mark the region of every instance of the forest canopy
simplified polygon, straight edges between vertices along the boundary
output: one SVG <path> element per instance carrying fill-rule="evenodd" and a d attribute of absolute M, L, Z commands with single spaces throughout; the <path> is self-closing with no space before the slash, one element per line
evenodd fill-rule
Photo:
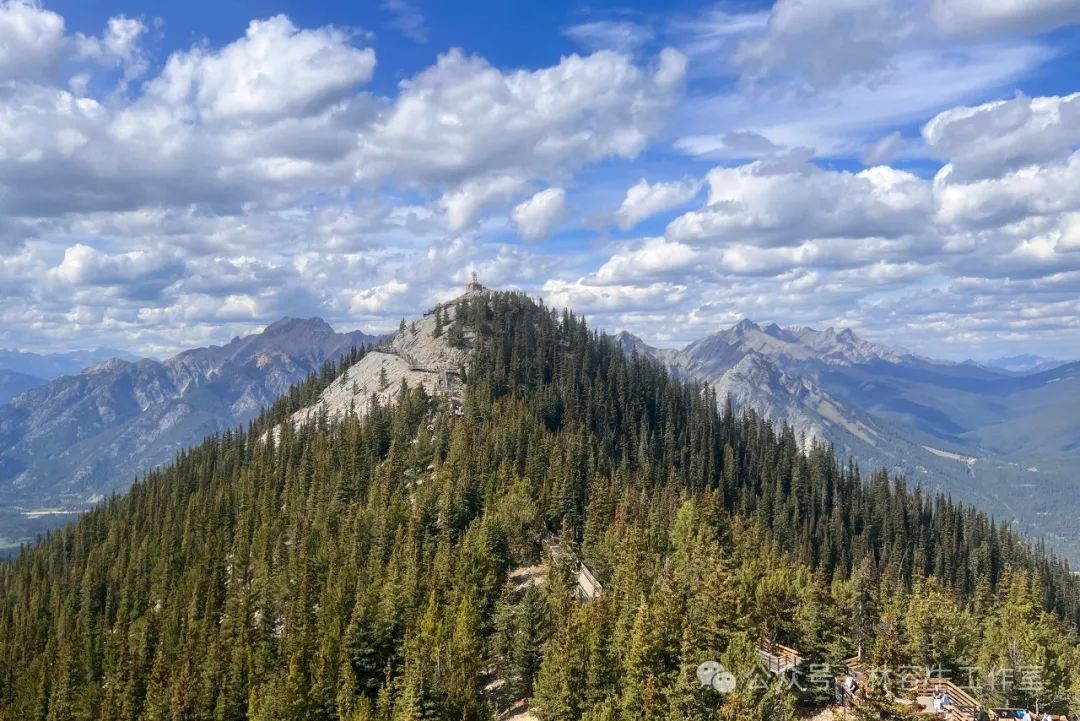
<path fill-rule="evenodd" d="M 0 720 L 181 719 L 489 719 L 527 698 L 542 721 L 793 717 L 797 691 L 775 682 L 721 696 L 693 676 L 701 661 L 717 660 L 742 676 L 753 669 L 761 640 L 791 645 L 813 663 L 834 664 L 860 653 L 867 663 L 1009 670 L 1040 669 L 1038 687 L 982 688 L 994 702 L 1078 710 L 1080 582 L 1064 562 L 974 510 L 877 471 L 866 476 L 821 443 L 804 444 L 791 430 L 719 401 L 707 387 L 673 379 L 659 364 L 622 349 L 569 312 L 555 312 L 521 295 L 490 292 L 450 304 L 438 316 L 455 344 L 472 347 L 462 411 L 419 388 L 404 388 L 395 403 L 295 427 L 288 419 L 367 351 L 359 349 L 292 390 L 246 429 L 216 435 L 8 563 L 0 564 Z M 603 585 L 603 594 L 585 604 L 575 599 L 572 555 L 584 561 Z M 523 567 L 540 568 L 533 582 L 514 582 Z"/>

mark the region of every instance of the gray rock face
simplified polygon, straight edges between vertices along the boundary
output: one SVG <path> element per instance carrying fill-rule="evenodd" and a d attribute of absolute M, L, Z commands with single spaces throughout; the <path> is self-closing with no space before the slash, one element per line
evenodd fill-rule
<path fill-rule="evenodd" d="M 460 401 L 464 387 L 458 371 L 466 365 L 472 345 L 472 331 L 464 331 L 461 343 L 456 347 L 450 343 L 450 334 L 446 331 L 436 334 L 436 313 L 453 318 L 460 302 L 475 297 L 485 291 L 471 291 L 426 313 L 393 337 L 389 343 L 370 352 L 331 383 L 312 405 L 294 413 L 291 420 L 299 426 L 323 414 L 330 418 L 338 418 L 350 412 L 365 413 L 374 399 L 384 405 L 393 401 L 405 383 L 412 388 L 422 386 L 428 393 L 448 396 L 452 402 Z"/>
<path fill-rule="evenodd" d="M 379 340 L 362 332 L 337 333 L 323 320 L 286 318 L 257 333 L 223 345 L 186 351 L 165 361 L 112 359 L 96 363 L 77 375 L 65 376 L 25 392 L 0 407 L 0 508 L 84 507 L 112 491 L 125 489 L 141 472 L 171 460 L 177 452 L 200 441 L 205 435 L 245 423 L 297 382 L 355 346 Z"/>

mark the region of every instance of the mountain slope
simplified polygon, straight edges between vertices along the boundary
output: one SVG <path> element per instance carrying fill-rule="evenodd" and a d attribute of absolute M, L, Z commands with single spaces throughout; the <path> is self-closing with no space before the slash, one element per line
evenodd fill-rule
<path fill-rule="evenodd" d="M 654 349 L 641 342 L 624 341 L 624 347 L 632 347 L 664 363 L 679 376 L 707 382 L 721 399 L 730 398 L 736 407 L 748 408 L 779 423 L 787 423 L 807 445 L 815 438 L 833 443 L 842 455 L 857 457 L 869 466 L 903 470 L 901 458 L 913 450 L 875 417 L 836 397 L 816 381 L 820 371 L 875 359 L 898 357 L 890 351 L 862 341 L 849 332 L 817 331 L 810 329 L 783 329 L 774 325 L 763 328 L 747 319 L 732 328 L 696 341 L 680 351 Z"/>
<path fill-rule="evenodd" d="M 654 361 L 630 357 L 571 314 L 553 314 L 518 295 L 492 294 L 460 306 L 454 325 L 470 343 L 460 414 L 443 394 L 412 386 L 393 399 L 325 422 L 290 422 L 341 376 L 319 374 L 291 390 L 246 430 L 217 435 L 0 569 L 0 720 L 69 718 L 411 721 L 422 719 L 489 720 L 527 700 L 540 720 L 762 718 L 792 720 L 792 686 L 746 689 L 728 699 L 698 684 L 693 671 L 703 660 L 720 659 L 742 678 L 753 670 L 756 640 L 767 637 L 797 647 L 811 663 L 837 662 L 858 648 L 898 663 L 1039 663 L 1047 673 L 1040 700 L 1061 705 L 1075 677 L 1075 627 L 1080 618 L 1080 581 L 1063 565 L 971 509 L 913 492 L 877 473 L 866 481 L 820 446 L 803 453 L 791 433 L 779 433 L 752 414 L 725 414 L 702 387 L 675 381 Z M 568 549 L 588 565 L 605 590 L 588 605 L 575 599 L 570 556 Z M 514 587 L 515 567 L 539 568 L 536 584 Z M 916 635 L 928 629 L 944 655 L 928 658 Z M 352 358 L 332 370 L 342 375 L 364 358 Z"/>
<path fill-rule="evenodd" d="M 46 379 L 10 370 L 0 370 L 0 404 L 6 403 L 12 398 L 28 389 L 48 383 Z"/>
<path fill-rule="evenodd" d="M 1080 512 L 1080 502 L 1074 501 L 1075 474 L 1070 470 L 1080 449 L 1080 433 L 1073 410 L 1080 402 L 1079 364 L 1067 364 L 1046 371 L 1024 375 L 975 365 L 934 361 L 863 341 L 849 330 L 763 327 L 748 320 L 695 342 L 680 351 L 651 349 L 639 340 L 624 339 L 623 345 L 661 360 L 679 374 L 708 382 L 722 398 L 730 395 L 736 403 L 794 427 L 797 435 L 823 439 L 868 467 L 886 467 L 934 490 L 945 490 L 1031 532 L 1045 534 L 1059 548 L 1080 560 L 1080 531 L 1071 520 Z"/>
<path fill-rule="evenodd" d="M 128 485 L 146 469 L 160 465 L 209 434 L 247 421 L 297 382 L 355 346 L 372 342 L 375 338 L 359 332 L 338 334 L 322 320 L 282 319 L 259 333 L 223 345 L 186 351 L 163 362 L 145 359 L 134 362 L 114 359 L 95 364 L 76 376 L 65 376 L 28 391 L 0 407 L 0 505 L 29 509 L 54 506 L 76 510 Z"/>
<path fill-rule="evenodd" d="M 1072 363 L 1032 375 L 1007 385 L 1004 392 L 1007 403 L 994 409 L 999 411 L 991 415 L 977 429 L 977 443 L 1006 457 L 1017 459 L 1048 453 L 1080 453 L 1080 426 L 1077 422 L 1077 401 L 1080 397 L 1080 363 Z"/>

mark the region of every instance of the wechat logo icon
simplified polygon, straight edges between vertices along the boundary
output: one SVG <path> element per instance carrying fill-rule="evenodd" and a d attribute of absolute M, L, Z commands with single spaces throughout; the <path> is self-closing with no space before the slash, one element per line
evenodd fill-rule
<path fill-rule="evenodd" d="M 704 686 L 710 686 L 719 693 L 725 694 L 730 693 L 736 689 L 736 680 L 733 674 L 725 670 L 721 664 L 715 661 L 704 661 L 697 667 L 696 674 L 698 681 Z"/>

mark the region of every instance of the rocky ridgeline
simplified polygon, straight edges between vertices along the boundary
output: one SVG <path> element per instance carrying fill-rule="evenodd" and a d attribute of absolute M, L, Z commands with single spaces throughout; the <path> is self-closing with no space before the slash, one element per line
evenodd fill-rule
<path fill-rule="evenodd" d="M 361 414 L 365 413 L 375 398 L 380 405 L 393 402 L 405 384 L 413 388 L 421 386 L 430 394 L 444 395 L 454 403 L 461 403 L 464 386 L 459 372 L 466 363 L 472 346 L 472 332 L 464 332 L 464 342 L 458 348 L 451 344 L 447 318 L 454 319 L 459 303 L 487 291 L 471 291 L 453 300 L 435 307 L 400 331 L 389 344 L 372 350 L 333 381 L 312 405 L 296 411 L 290 418 L 298 427 L 325 414 L 330 419 L 340 418 L 351 411 Z M 440 325 L 437 314 L 442 314 L 441 332 L 436 333 Z"/>

